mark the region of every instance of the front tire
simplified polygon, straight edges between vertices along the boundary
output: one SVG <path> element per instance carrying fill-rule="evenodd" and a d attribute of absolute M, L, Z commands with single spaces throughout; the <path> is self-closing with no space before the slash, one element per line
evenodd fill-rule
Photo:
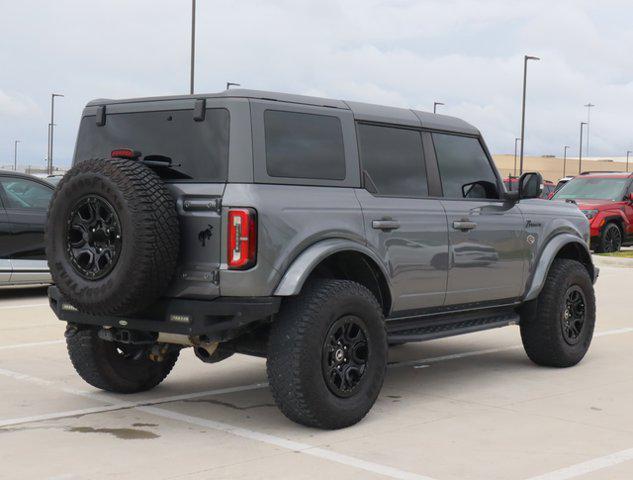
<path fill-rule="evenodd" d="M 362 285 L 348 280 L 318 280 L 306 285 L 299 296 L 287 299 L 278 317 L 272 325 L 269 340 L 267 367 L 269 381 L 273 396 L 281 411 L 291 420 L 304 425 L 324 429 L 337 429 L 350 426 L 361 420 L 373 406 L 383 384 L 387 360 L 387 341 L 383 313 L 374 295 Z"/>
<path fill-rule="evenodd" d="M 97 388 L 111 392 L 128 394 L 142 392 L 152 389 L 162 382 L 172 370 L 179 356 L 179 351 L 173 351 L 166 353 L 161 361 L 154 361 L 149 358 L 149 347 L 144 345 L 139 346 L 119 344 L 115 342 L 106 341 L 98 337 L 98 329 L 94 327 L 77 328 L 73 326 L 69 326 L 66 333 L 67 347 L 70 359 L 75 369 L 84 381 Z"/>
<path fill-rule="evenodd" d="M 521 316 L 520 325 L 521 338 L 528 357 L 538 365 L 554 367 L 570 367 L 580 362 L 588 350 L 592 339 L 595 323 L 595 297 L 592 281 L 584 265 L 577 261 L 568 259 L 555 259 L 551 266 L 544 286 L 532 309 L 528 308 Z"/>

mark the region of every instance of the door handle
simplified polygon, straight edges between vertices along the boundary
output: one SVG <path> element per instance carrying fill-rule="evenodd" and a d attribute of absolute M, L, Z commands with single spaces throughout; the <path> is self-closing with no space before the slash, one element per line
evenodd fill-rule
<path fill-rule="evenodd" d="M 473 222 L 469 221 L 455 221 L 452 223 L 452 227 L 457 230 L 466 231 L 468 231 L 476 228 L 477 224 Z"/>
<path fill-rule="evenodd" d="M 372 228 L 381 230 L 386 231 L 398 229 L 400 226 L 399 222 L 391 220 L 373 220 L 372 223 Z"/>

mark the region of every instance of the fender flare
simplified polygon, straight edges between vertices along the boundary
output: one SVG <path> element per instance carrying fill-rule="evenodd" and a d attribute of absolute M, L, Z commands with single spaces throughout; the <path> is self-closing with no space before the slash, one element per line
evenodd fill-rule
<path fill-rule="evenodd" d="M 538 296 L 544 285 L 551 266 L 554 260 L 563 247 L 570 244 L 577 244 L 586 254 L 589 263 L 587 267 L 593 283 L 597 276 L 597 271 L 591 259 L 591 254 L 588 247 L 584 241 L 578 237 L 569 233 L 562 233 L 553 237 L 542 250 L 540 255 L 537 261 L 535 270 L 528 284 L 527 292 L 524 298 L 526 302 L 534 299 Z"/>
<path fill-rule="evenodd" d="M 342 239 L 326 239 L 318 242 L 312 245 L 302 252 L 291 264 L 286 271 L 274 292 L 273 296 L 290 296 L 299 294 L 305 282 L 317 265 L 331 255 L 343 251 L 355 251 L 363 254 L 372 259 L 374 263 L 378 266 L 387 282 L 390 291 L 392 290 L 389 277 L 386 268 L 375 253 L 367 247 L 363 245 L 350 240 Z"/>

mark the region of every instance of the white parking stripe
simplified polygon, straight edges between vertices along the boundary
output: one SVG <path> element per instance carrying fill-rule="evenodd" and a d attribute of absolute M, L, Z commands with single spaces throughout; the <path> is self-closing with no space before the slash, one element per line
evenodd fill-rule
<path fill-rule="evenodd" d="M 369 462 L 302 443 L 224 423 L 183 414 L 161 408 L 151 407 L 139 407 L 138 410 L 154 415 L 227 433 L 297 452 L 317 457 L 396 479 L 409 480 L 432 480 L 430 477 L 419 475 L 376 463 Z"/>
<path fill-rule="evenodd" d="M 594 333 L 594 337 L 600 337 L 614 335 L 633 332 L 633 327 L 627 327 L 625 328 L 624 328 L 609 330 L 601 332 Z"/>
<path fill-rule="evenodd" d="M 52 345 L 65 343 L 65 340 L 53 340 L 49 341 L 35 342 L 18 344 L 6 345 L 0 345 L 0 351 L 3 350 L 19 349 L 20 348 L 34 347 Z"/>
<path fill-rule="evenodd" d="M 610 467 L 624 462 L 633 460 L 633 448 L 632 448 L 587 461 L 568 467 L 538 476 L 530 478 L 529 480 L 567 480 L 594 472 L 598 470 Z"/>
<path fill-rule="evenodd" d="M 39 304 L 30 304 L 14 305 L 4 306 L 0 307 L 0 310 L 19 309 L 29 308 L 42 307 L 49 306 L 49 304 L 47 303 L 43 303 Z"/>

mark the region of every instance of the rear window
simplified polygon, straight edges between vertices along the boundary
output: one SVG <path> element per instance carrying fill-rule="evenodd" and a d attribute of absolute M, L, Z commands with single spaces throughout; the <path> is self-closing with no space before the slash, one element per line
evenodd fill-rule
<path fill-rule="evenodd" d="M 267 110 L 264 114 L 266 165 L 268 175 L 274 177 L 343 180 L 345 176 L 345 158 L 342 129 L 340 121 L 337 117 L 321 115 L 271 110 Z"/>
<path fill-rule="evenodd" d="M 405 129 L 362 124 L 358 124 L 358 139 L 361 161 L 364 169 L 369 175 L 376 188 L 379 195 L 409 197 L 428 197 L 428 191 L 421 136 L 418 131 Z"/>
<path fill-rule="evenodd" d="M 192 110 L 107 114 L 105 126 L 98 126 L 94 117 L 84 117 L 81 122 L 75 154 L 75 162 L 93 158 L 109 158 L 112 150 L 120 148 L 128 148 L 142 152 L 141 158 L 158 155 L 170 158 L 174 169 L 198 181 L 221 182 L 227 181 L 229 144 L 229 112 L 225 109 L 206 109 L 205 121 L 194 121 Z"/>

